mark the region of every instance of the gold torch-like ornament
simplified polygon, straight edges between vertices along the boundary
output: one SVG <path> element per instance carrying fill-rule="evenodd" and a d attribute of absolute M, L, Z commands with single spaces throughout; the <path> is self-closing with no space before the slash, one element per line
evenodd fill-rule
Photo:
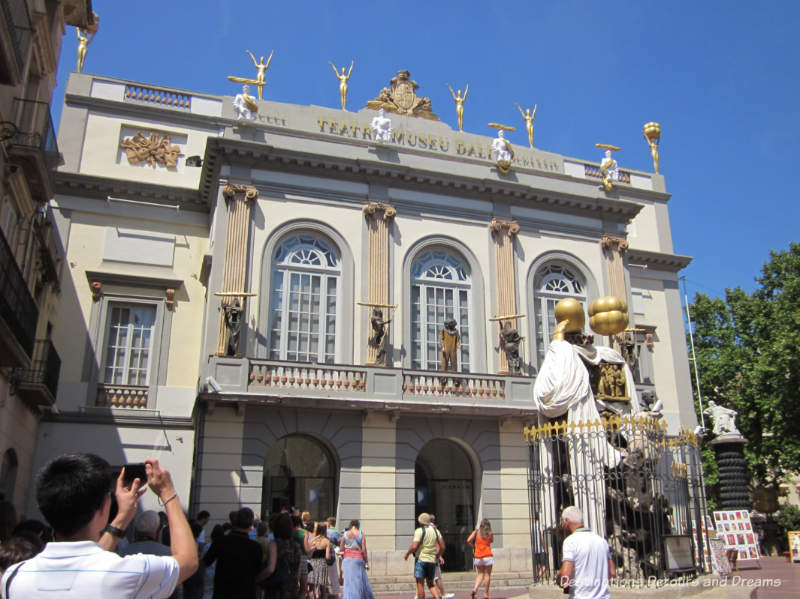
<path fill-rule="evenodd" d="M 660 140 L 661 130 L 660 124 L 656 122 L 649 122 L 644 125 L 643 130 L 644 136 L 650 148 L 653 160 L 655 173 L 659 173 L 659 155 L 658 148 Z"/>

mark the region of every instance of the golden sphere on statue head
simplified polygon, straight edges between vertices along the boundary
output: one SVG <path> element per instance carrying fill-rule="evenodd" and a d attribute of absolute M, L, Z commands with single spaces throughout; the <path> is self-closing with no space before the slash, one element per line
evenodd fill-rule
<path fill-rule="evenodd" d="M 564 332 L 569 333 L 577 333 L 583 330 L 585 323 L 585 316 L 583 307 L 581 303 L 575 299 L 571 298 L 566 298 L 559 301 L 555 307 L 555 313 L 557 324 L 567 319 L 568 323 Z"/>
<path fill-rule="evenodd" d="M 589 306 L 590 328 L 596 333 L 602 335 L 614 335 L 620 333 L 626 329 L 628 325 L 627 305 L 625 301 L 612 296 L 599 297 Z"/>
<path fill-rule="evenodd" d="M 651 141 L 655 141 L 656 143 L 660 140 L 661 130 L 660 124 L 656 122 L 647 122 L 643 127 L 643 132 L 646 139 Z"/>

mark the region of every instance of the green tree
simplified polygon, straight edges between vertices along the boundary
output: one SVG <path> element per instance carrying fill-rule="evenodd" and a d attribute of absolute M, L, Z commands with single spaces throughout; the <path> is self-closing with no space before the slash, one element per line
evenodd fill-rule
<path fill-rule="evenodd" d="M 792 243 L 787 251 L 771 252 L 757 280 L 758 286 L 751 295 L 740 288 L 726 289 L 725 298 L 711 298 L 701 293 L 696 294 L 691 310 L 694 325 L 694 338 L 704 404 L 711 399 L 739 412 L 738 427 L 747 440 L 745 454 L 754 484 L 776 489 L 787 473 L 800 471 L 800 352 L 800 244 Z"/>

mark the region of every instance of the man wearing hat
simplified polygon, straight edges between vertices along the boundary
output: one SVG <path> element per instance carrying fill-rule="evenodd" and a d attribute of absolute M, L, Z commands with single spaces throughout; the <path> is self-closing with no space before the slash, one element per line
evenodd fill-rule
<path fill-rule="evenodd" d="M 422 513 L 417 517 L 420 527 L 415 530 L 413 540 L 404 557 L 405 561 L 413 553 L 415 557 L 414 575 L 416 583 L 416 595 L 418 599 L 424 599 L 425 595 L 423 581 L 426 582 L 434 599 L 443 599 L 435 585 L 435 578 L 436 564 L 440 555 L 444 553 L 445 545 L 441 534 L 436 527 L 431 525 L 431 516 L 426 513 Z"/>

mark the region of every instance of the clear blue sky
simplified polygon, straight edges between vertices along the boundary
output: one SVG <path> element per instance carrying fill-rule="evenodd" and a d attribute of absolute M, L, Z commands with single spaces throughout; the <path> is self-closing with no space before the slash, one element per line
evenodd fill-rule
<path fill-rule="evenodd" d="M 662 124 L 660 171 L 666 176 L 675 252 L 695 257 L 685 273 L 690 297 L 697 291 L 720 296 L 726 287 L 755 288 L 754 280 L 771 249 L 786 249 L 790 241 L 799 241 L 800 203 L 792 174 L 798 157 L 798 121 L 800 1 L 792 0 L 751 3 L 724 1 L 634 1 L 580 2 L 575 0 L 484 2 L 307 2 L 93 0 L 94 9 L 100 16 L 100 30 L 89 49 L 84 72 L 216 94 L 234 94 L 238 87 L 225 79 L 230 74 L 251 76 L 255 73 L 246 48 L 258 56 L 276 50 L 263 95 L 267 100 L 338 107 L 338 84 L 327 62 L 345 66 L 355 59 L 347 105 L 356 109 L 375 97 L 397 70 L 407 68 L 441 119 L 455 127 L 455 109 L 445 83 L 461 88 L 470 83 L 464 118 L 464 131 L 488 135 L 490 120 L 518 126 L 510 141 L 526 145 L 524 125 L 514 103 L 539 106 L 535 122 L 535 146 L 568 156 L 599 160 L 598 142 L 620 146 L 619 166 L 652 171 L 652 162 L 641 128 L 652 119 Z M 53 110 L 58 119 L 68 72 L 75 68 L 76 41 L 73 27 L 65 35 Z"/>

